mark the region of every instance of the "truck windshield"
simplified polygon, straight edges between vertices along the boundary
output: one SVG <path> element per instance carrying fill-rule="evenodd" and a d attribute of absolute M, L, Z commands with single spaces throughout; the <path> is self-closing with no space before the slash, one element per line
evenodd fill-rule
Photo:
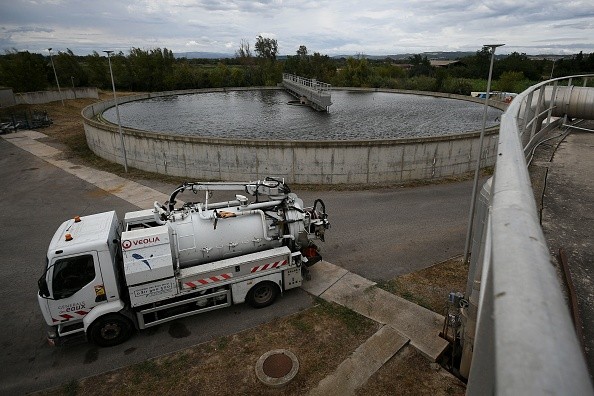
<path fill-rule="evenodd" d="M 54 265 L 54 269 L 52 283 L 53 293 L 54 299 L 61 299 L 70 297 L 95 278 L 95 267 L 92 255 L 83 255 L 81 256 L 71 257 L 58 260 Z"/>

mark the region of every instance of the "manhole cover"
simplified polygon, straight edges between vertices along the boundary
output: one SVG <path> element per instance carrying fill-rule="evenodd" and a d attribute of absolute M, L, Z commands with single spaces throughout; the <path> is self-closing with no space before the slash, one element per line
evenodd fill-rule
<path fill-rule="evenodd" d="M 299 363 L 295 355 L 290 351 L 282 349 L 278 349 L 267 352 L 259 358 L 256 364 L 256 374 L 259 380 L 266 385 L 273 387 L 280 387 L 284 386 L 294 378 L 297 373 L 299 367 Z"/>
<path fill-rule="evenodd" d="M 269 356 L 264 360 L 263 365 L 263 371 L 267 376 L 275 378 L 280 378 L 288 374 L 292 369 L 293 363 L 290 357 L 283 353 L 277 353 Z"/>

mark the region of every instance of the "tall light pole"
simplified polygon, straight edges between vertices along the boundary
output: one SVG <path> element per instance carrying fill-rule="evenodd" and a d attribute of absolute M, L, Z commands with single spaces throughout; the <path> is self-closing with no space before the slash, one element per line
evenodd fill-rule
<path fill-rule="evenodd" d="M 468 259 L 472 234 L 473 220 L 476 203 L 476 199 L 478 187 L 483 144 L 484 137 L 486 126 L 488 107 L 491 85 L 492 73 L 496 48 L 506 44 L 489 44 L 482 47 L 491 49 L 491 57 L 490 64 L 484 108 L 482 127 L 479 140 L 479 148 L 477 161 L 474 178 L 474 182 L 471 200 L 471 205 L 469 215 L 468 227 L 467 232 L 464 250 L 464 255 L 463 262 L 467 263 Z"/>
<path fill-rule="evenodd" d="M 128 172 L 126 152 L 124 142 L 121 124 L 119 110 L 116 93 L 115 86 L 112 69 L 110 58 L 110 54 L 114 51 L 106 50 L 102 52 L 104 52 L 107 54 L 112 84 L 113 93 L 116 112 L 118 126 L 119 132 L 120 137 L 121 149 L 123 153 L 124 163 L 124 168 L 126 173 Z"/>
<path fill-rule="evenodd" d="M 48 48 L 48 50 L 50 58 L 51 63 L 55 77 L 57 86 L 59 93 L 60 99 L 62 103 L 63 107 L 65 105 L 64 102 L 63 98 L 61 94 L 61 90 L 60 87 L 59 82 L 54 64 L 52 54 L 51 52 L 52 48 Z"/>
<path fill-rule="evenodd" d="M 548 79 L 552 79 L 553 78 L 553 74 L 555 65 L 555 63 L 557 59 L 553 59 L 553 61 L 552 68 L 550 74 L 550 78 Z"/>

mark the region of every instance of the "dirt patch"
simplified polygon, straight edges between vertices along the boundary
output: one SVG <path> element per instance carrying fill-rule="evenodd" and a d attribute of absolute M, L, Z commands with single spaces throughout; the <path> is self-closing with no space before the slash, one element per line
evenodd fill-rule
<path fill-rule="evenodd" d="M 448 296 L 450 292 L 465 292 L 468 272 L 468 266 L 462 262 L 462 257 L 456 257 L 414 273 L 406 274 L 389 281 L 377 285 L 383 289 L 440 314 L 444 314 L 447 304 Z"/>
<path fill-rule="evenodd" d="M 465 384 L 438 365 L 427 360 L 414 348 L 410 346 L 406 346 L 370 378 L 366 385 L 356 392 L 357 396 L 378 395 L 430 395 L 434 396 L 449 395 L 464 395 L 466 390 Z"/>
<path fill-rule="evenodd" d="M 72 381 L 59 388 L 38 393 L 42 395 L 95 395 L 116 394 L 120 395 L 157 394 L 253 395 L 303 394 L 317 385 L 319 381 L 331 372 L 359 346 L 379 328 L 378 324 L 343 307 L 320 300 L 315 306 L 307 310 L 234 335 L 225 337 L 169 355 L 150 360 L 131 366 L 78 381 Z M 289 349 L 296 355 L 300 363 L 299 373 L 283 390 L 269 388 L 256 379 L 255 366 L 260 356 L 272 349 Z"/>

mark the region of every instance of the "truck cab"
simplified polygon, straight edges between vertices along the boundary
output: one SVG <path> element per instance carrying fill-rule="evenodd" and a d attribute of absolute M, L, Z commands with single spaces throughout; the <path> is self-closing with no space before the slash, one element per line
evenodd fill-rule
<path fill-rule="evenodd" d="M 38 300 L 43 316 L 50 329 L 50 342 L 61 337 L 85 331 L 103 305 L 120 304 L 121 291 L 118 286 L 116 260 L 118 256 L 120 232 L 116 213 L 112 211 L 71 219 L 64 222 L 55 233 L 49 245 L 44 272 L 38 282 L 39 287 Z"/>

